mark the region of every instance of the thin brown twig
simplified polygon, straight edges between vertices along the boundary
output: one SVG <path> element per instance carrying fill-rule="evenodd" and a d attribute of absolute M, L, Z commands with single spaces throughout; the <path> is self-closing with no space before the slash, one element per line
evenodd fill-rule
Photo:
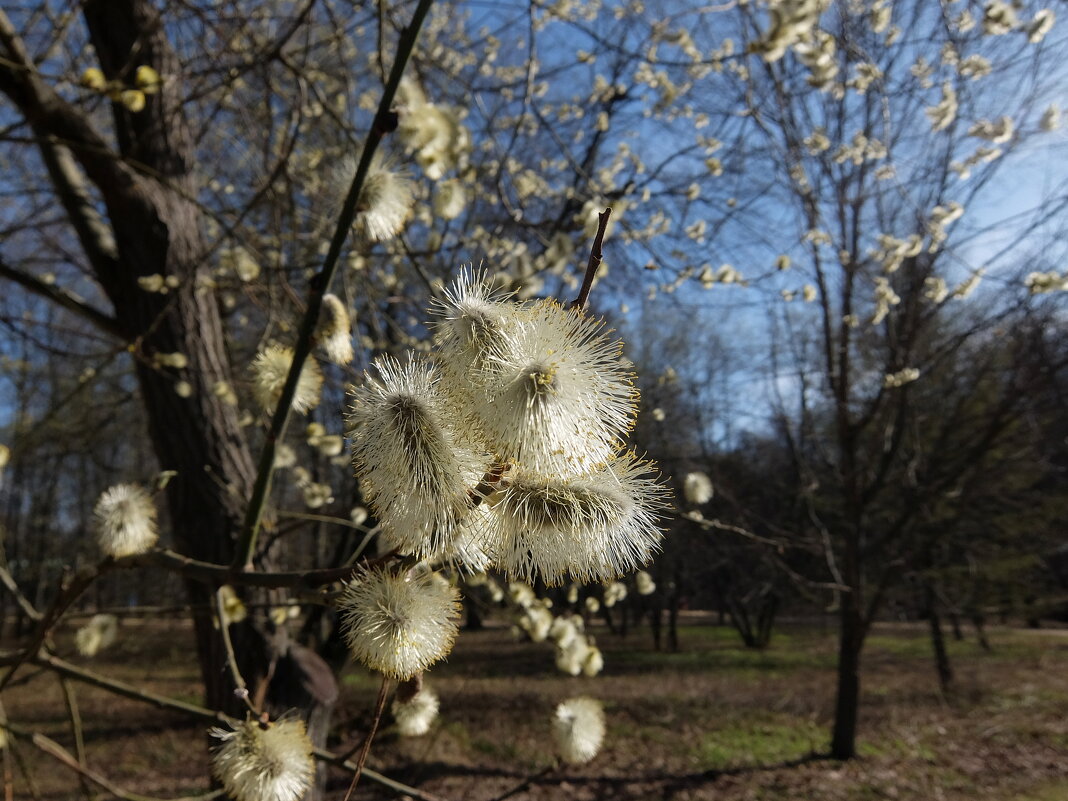
<path fill-rule="evenodd" d="M 609 219 L 612 211 L 612 207 L 608 207 L 598 214 L 598 229 L 592 246 L 583 281 L 579 294 L 571 306 L 575 309 L 581 310 L 585 308 L 592 288 L 595 277 L 603 258 L 602 247 Z"/>
<path fill-rule="evenodd" d="M 235 694 L 242 699 L 247 709 L 255 716 L 259 716 L 259 711 L 251 700 L 247 685 L 239 669 L 232 641 L 229 632 L 229 628 L 223 596 L 223 589 L 221 585 L 214 594 L 216 613 L 227 659 L 228 666 L 236 689 Z"/>
<path fill-rule="evenodd" d="M 126 801 L 163 801 L 165 800 L 133 793 L 120 788 L 104 776 L 84 766 L 68 751 L 59 744 L 39 732 L 25 735 L 35 747 L 52 757 L 79 775 L 80 779 L 87 780 L 97 785 L 110 794 Z M 226 791 L 221 788 L 207 793 L 194 796 L 186 796 L 166 801 L 207 801 L 221 796 Z M 12 733 L 23 733 L 8 724 L 7 730 Z"/>
<path fill-rule="evenodd" d="M 33 801 L 41 801 L 42 797 L 40 790 L 26 761 L 16 741 L 13 737 L 9 737 L 8 748 L 4 750 L 10 750 L 22 775 Z"/>
<path fill-rule="evenodd" d="M 25 615 L 35 622 L 39 622 L 42 616 L 24 595 L 21 591 L 13 577 L 4 565 L 0 565 L 0 581 L 15 598 L 17 603 Z"/>
<path fill-rule="evenodd" d="M 57 675 L 63 693 L 75 746 L 75 754 L 78 763 L 83 769 L 87 769 L 87 763 L 82 722 L 74 688 L 70 680 L 65 677 Z M 79 783 L 83 794 L 87 801 L 94 801 L 95 797 L 85 775 L 79 772 Z"/>
<path fill-rule="evenodd" d="M 312 589 L 349 578 L 355 569 L 351 566 L 300 571 L 264 572 L 250 572 L 236 571 L 230 566 L 196 560 L 173 551 L 163 549 L 119 559 L 114 562 L 115 568 L 128 568 L 144 566 L 153 566 L 175 571 L 188 578 L 208 583 L 232 584 L 270 588 Z M 391 560 L 394 555 L 389 554 L 367 561 L 371 565 Z"/>
<path fill-rule="evenodd" d="M 0 692 L 6 687 L 22 664 L 35 656 L 48 637 L 51 630 L 59 621 L 66 610 L 92 583 L 100 574 L 108 569 L 111 564 L 107 560 L 99 566 L 78 571 L 58 593 L 49 611 L 41 618 L 31 643 L 24 649 L 0 681 Z"/>
<path fill-rule="evenodd" d="M 343 801 L 349 801 L 362 775 L 372 742 L 377 731 L 384 709 L 389 683 L 388 677 L 383 676 L 380 686 L 371 726 L 361 748 L 352 781 L 345 796 Z"/>
<path fill-rule="evenodd" d="M 4 801 L 13 801 L 13 772 L 10 765 L 12 757 L 11 748 L 1 748 L 3 761 Z M 0 702 L 0 726 L 6 725 L 6 714 L 2 702 Z"/>

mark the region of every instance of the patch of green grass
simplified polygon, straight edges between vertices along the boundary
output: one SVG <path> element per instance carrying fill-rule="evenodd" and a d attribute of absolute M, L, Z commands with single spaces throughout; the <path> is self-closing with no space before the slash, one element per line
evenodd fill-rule
<path fill-rule="evenodd" d="M 830 650 L 812 647 L 812 638 L 803 634 L 784 633 L 774 637 L 770 646 L 762 650 L 745 647 L 736 632 L 731 627 L 704 626 L 680 627 L 680 652 L 641 650 L 611 651 L 611 661 L 635 668 L 663 669 L 668 668 L 684 671 L 728 671 L 747 679 L 786 674 L 799 668 L 813 668 L 820 669 L 834 667 L 834 653 Z"/>
<path fill-rule="evenodd" d="M 477 737 L 472 740 L 470 744 L 473 750 L 499 760 L 509 763 L 515 763 L 519 761 L 519 752 L 515 745 L 509 742 L 504 741 L 492 740 L 482 737 Z"/>
<path fill-rule="evenodd" d="M 922 742 L 908 741 L 899 737 L 864 740 L 858 743 L 857 754 L 862 757 L 872 757 L 887 756 L 899 761 L 904 760 L 919 759 L 932 764 L 936 759 L 936 752 L 928 745 Z"/>
<path fill-rule="evenodd" d="M 989 634 L 993 647 L 991 651 L 986 651 L 981 648 L 972 631 L 967 631 L 963 641 L 954 640 L 947 626 L 944 632 L 947 651 L 951 661 L 958 660 L 980 659 L 984 661 L 1019 661 L 1039 658 L 1053 646 L 1060 645 L 1061 641 L 1035 632 L 999 631 Z M 873 632 L 867 639 L 866 650 L 870 653 L 880 653 L 911 659 L 931 659 L 932 651 L 931 639 L 926 629 L 907 632 Z"/>
<path fill-rule="evenodd" d="M 1055 780 L 1054 782 L 1034 788 L 1022 794 L 1014 795 L 1005 801 L 1064 801 L 1068 796 L 1068 780 Z"/>
<path fill-rule="evenodd" d="M 807 720 L 784 717 L 775 719 L 740 721 L 717 727 L 703 734 L 693 748 L 693 755 L 703 770 L 713 770 L 762 765 L 772 765 L 800 758 L 828 747 L 827 729 Z"/>

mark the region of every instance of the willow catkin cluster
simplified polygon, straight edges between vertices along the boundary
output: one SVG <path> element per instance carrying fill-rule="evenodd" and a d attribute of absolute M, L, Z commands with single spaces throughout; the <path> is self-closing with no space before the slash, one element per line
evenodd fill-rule
<path fill-rule="evenodd" d="M 470 507 L 469 492 L 490 465 L 488 457 L 470 448 L 450 409 L 450 400 L 441 391 L 438 371 L 428 362 L 409 357 L 403 364 L 386 356 L 375 362 L 377 377 L 368 377 L 364 385 L 354 391 L 351 419 L 354 465 L 362 480 L 362 490 L 385 525 L 383 536 L 389 545 L 406 553 L 428 558 L 448 549 Z"/>
<path fill-rule="evenodd" d="M 240 724 L 232 731 L 216 728 L 210 733 L 221 741 L 212 752 L 212 772 L 222 783 L 228 795 L 238 801 L 297 801 L 304 796 L 314 777 L 313 747 L 301 720 L 284 718 L 269 724 L 249 721 Z"/>
<path fill-rule="evenodd" d="M 367 667 L 399 680 L 407 680 L 445 657 L 451 649 L 458 631 L 459 599 L 457 590 L 433 573 L 411 571 L 395 573 L 383 567 L 360 570 L 346 586 L 340 604 L 343 632 L 352 655 Z"/>
<path fill-rule="evenodd" d="M 439 711 L 440 701 L 436 693 L 428 687 L 423 687 L 420 691 L 407 700 L 396 699 L 393 703 L 391 709 L 396 725 L 397 731 L 401 736 L 412 737 L 425 735 L 429 730 Z"/>
<path fill-rule="evenodd" d="M 552 720 L 552 731 L 559 755 L 564 762 L 570 764 L 584 764 L 592 760 L 600 750 L 605 734 L 605 720 L 601 703 L 589 697 L 576 697 L 563 702 L 556 707 Z"/>
<path fill-rule="evenodd" d="M 80 655 L 87 657 L 92 657 L 111 646 L 115 642 L 118 632 L 118 619 L 115 615 L 103 613 L 93 616 L 86 625 L 77 630 L 75 637 L 75 645 Z"/>
<path fill-rule="evenodd" d="M 351 321 L 348 311 L 343 301 L 335 294 L 325 294 L 322 299 L 322 306 L 315 334 L 323 353 L 330 362 L 340 365 L 347 365 L 352 361 L 355 355 L 352 342 Z"/>
<path fill-rule="evenodd" d="M 96 502 L 93 512 L 94 526 L 98 544 L 105 555 L 116 558 L 145 552 L 154 545 L 158 537 L 156 508 L 149 493 L 137 484 L 118 484 L 104 491 Z"/>
<path fill-rule="evenodd" d="M 611 580 L 648 563 L 661 537 L 656 518 L 667 497 L 652 465 L 621 449 L 633 423 L 638 399 L 630 364 L 621 355 L 622 342 L 610 337 L 602 321 L 549 300 L 522 303 L 492 289 L 483 276 L 465 271 L 434 307 L 435 349 L 429 357 L 411 355 L 403 362 L 384 357 L 354 395 L 350 413 L 355 468 L 391 546 L 420 558 L 463 560 L 466 554 L 517 579 L 555 584 L 567 578 L 586 582 Z"/>
<path fill-rule="evenodd" d="M 272 343 L 259 352 L 252 362 L 253 388 L 256 399 L 265 412 L 272 414 L 279 401 L 294 357 L 293 349 Z M 305 413 L 318 405 L 323 381 L 322 373 L 317 363 L 312 359 L 308 359 L 302 367 L 291 404 L 292 409 L 300 413 Z"/>

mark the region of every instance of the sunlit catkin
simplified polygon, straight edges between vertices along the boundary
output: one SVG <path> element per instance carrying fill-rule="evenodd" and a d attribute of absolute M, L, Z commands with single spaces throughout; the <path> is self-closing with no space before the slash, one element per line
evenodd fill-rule
<path fill-rule="evenodd" d="M 310 787 L 314 774 L 312 746 L 300 719 L 282 719 L 270 724 L 262 724 L 257 721 L 247 721 L 239 725 L 232 731 L 216 728 L 210 733 L 222 742 L 214 748 L 212 756 L 212 771 L 222 783 L 228 794 L 237 801 L 298 801 Z"/>
<path fill-rule="evenodd" d="M 580 471 L 606 462 L 618 451 L 634 420 L 638 398 L 629 364 L 621 358 L 621 342 L 607 337 L 603 322 L 548 300 L 529 305 L 522 316 L 516 315 L 495 337 L 482 364 L 468 373 L 468 380 L 476 387 L 474 411 L 478 417 L 489 447 L 500 456 L 541 472 Z"/>
<path fill-rule="evenodd" d="M 293 349 L 275 344 L 271 344 L 257 354 L 252 364 L 254 394 L 259 404 L 267 413 L 273 413 L 280 399 L 294 356 Z M 301 413 L 305 413 L 318 405 L 323 379 L 319 366 L 313 359 L 308 358 L 303 365 L 291 403 L 293 410 Z"/>
<path fill-rule="evenodd" d="M 351 320 L 346 307 L 342 300 L 334 294 L 325 294 L 322 300 L 322 307 L 316 333 L 316 337 L 323 353 L 330 362 L 340 365 L 349 364 L 355 356 L 352 341 Z"/>
<path fill-rule="evenodd" d="M 710 479 L 704 472 L 694 471 L 686 474 L 683 481 L 683 491 L 687 502 L 694 505 L 703 505 L 711 500 L 714 494 L 713 484 Z"/>
<path fill-rule="evenodd" d="M 402 231 L 410 213 L 414 199 L 412 182 L 404 173 L 395 169 L 387 159 L 376 153 L 372 160 L 358 199 L 356 225 L 371 242 L 379 242 L 393 238 Z"/>
<path fill-rule="evenodd" d="M 425 573 L 410 576 L 381 569 L 365 569 L 356 574 L 346 586 L 339 603 L 344 635 L 353 657 L 369 668 L 380 672 L 391 678 L 406 680 L 449 654 L 458 631 L 459 595 L 454 587 L 434 579 L 433 574 Z"/>
<path fill-rule="evenodd" d="M 657 481 L 651 465 L 628 455 L 590 472 L 573 476 L 548 476 L 521 470 L 512 473 L 506 486 L 493 496 L 494 526 L 491 538 L 499 544 L 498 567 L 509 575 L 529 582 L 539 577 L 551 586 L 566 578 L 584 582 L 613 580 L 649 562 L 661 538 L 656 513 L 666 505 L 667 491 Z"/>
<path fill-rule="evenodd" d="M 589 697 L 576 697 L 563 702 L 557 706 L 552 719 L 552 728 L 559 755 L 564 762 L 570 764 L 584 764 L 592 760 L 600 750 L 605 735 L 605 720 L 601 703 Z"/>
<path fill-rule="evenodd" d="M 91 657 L 111 646 L 116 641 L 118 630 L 118 618 L 111 614 L 96 614 L 86 624 L 75 633 L 75 645 L 78 651 L 82 656 Z"/>
<path fill-rule="evenodd" d="M 391 546 L 427 558 L 442 554 L 450 548 L 458 526 L 472 506 L 468 491 L 479 481 L 489 462 L 470 447 L 457 429 L 450 405 L 439 389 L 437 372 L 429 363 L 411 358 L 403 364 L 386 356 L 375 363 L 379 379 L 368 377 L 364 385 L 354 390 L 350 413 L 353 461 L 365 494 L 385 528 L 384 537 Z"/>
<path fill-rule="evenodd" d="M 440 702 L 436 693 L 425 685 L 420 691 L 406 701 L 394 700 L 391 709 L 396 724 L 397 732 L 402 736 L 410 737 L 421 736 L 427 733 L 438 714 Z"/>
<path fill-rule="evenodd" d="M 101 494 L 94 508 L 94 525 L 98 544 L 106 555 L 116 558 L 145 552 L 156 543 L 158 535 L 155 506 L 149 493 L 140 486 L 133 484 L 119 484 L 108 489 Z"/>

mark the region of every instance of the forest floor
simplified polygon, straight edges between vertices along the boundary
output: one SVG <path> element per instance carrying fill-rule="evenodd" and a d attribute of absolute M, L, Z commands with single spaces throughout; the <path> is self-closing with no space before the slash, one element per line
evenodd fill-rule
<path fill-rule="evenodd" d="M 832 628 L 784 623 L 764 652 L 743 648 L 735 632 L 694 614 L 681 629 L 678 653 L 655 652 L 647 629 L 635 630 L 625 639 L 594 629 L 605 657 L 605 672 L 596 678 L 571 678 L 555 672 L 550 645 L 515 642 L 505 627 L 463 633 L 449 661 L 426 675 L 441 699 L 441 715 L 428 736 L 399 739 L 385 721 L 367 765 L 446 801 L 655 800 L 778 801 L 1068 801 L 1068 630 L 990 627 L 991 652 L 982 651 L 969 630 L 965 641 L 948 643 L 957 679 L 949 696 L 939 694 L 925 626 L 877 624 L 865 649 L 858 759 L 845 764 L 818 757 L 828 748 L 834 686 L 835 639 Z M 204 723 L 77 684 L 89 766 L 129 792 L 166 799 L 206 792 L 207 755 Z M 95 671 L 194 704 L 199 694 L 190 632 L 178 623 L 123 624 L 117 644 L 92 660 L 71 658 Z M 604 701 L 608 727 L 604 750 L 586 767 L 558 767 L 554 761 L 548 721 L 556 703 L 580 694 Z M 20 679 L 3 693 L 4 710 L 13 725 L 40 732 L 74 750 L 62 693 L 54 676 L 23 668 Z M 3 760 L 7 798 L 82 799 L 75 774 L 22 738 Z M 342 676 L 343 695 L 336 714 L 339 750 L 358 743 L 368 724 L 379 682 L 366 671 L 351 665 Z M 397 798 L 396 794 L 364 778 L 355 799 Z M 349 780 L 339 773 L 331 778 L 330 798 L 342 799 Z"/>

